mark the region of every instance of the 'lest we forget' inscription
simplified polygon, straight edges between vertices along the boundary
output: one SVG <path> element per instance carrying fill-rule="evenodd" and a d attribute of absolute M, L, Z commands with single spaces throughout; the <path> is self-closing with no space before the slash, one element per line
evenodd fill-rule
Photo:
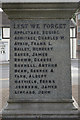
<path fill-rule="evenodd" d="M 66 66 L 64 62 L 67 58 L 67 54 L 66 53 L 67 49 L 68 49 L 66 45 L 68 40 L 68 28 L 69 26 L 67 25 L 69 21 L 64 20 L 15 20 L 17 21 L 12 20 L 11 25 L 11 39 L 12 37 L 11 44 L 11 77 L 10 84 L 12 92 L 11 95 L 13 98 L 26 99 L 24 98 L 31 99 L 44 99 L 49 98 L 47 99 L 55 98 L 59 97 L 64 96 L 62 92 L 60 95 L 61 90 L 63 87 L 65 83 L 62 82 L 67 79 L 66 75 L 66 71 L 67 72 L 63 66 L 65 65 Z M 68 92 L 68 91 L 65 86 L 64 91 Z M 65 58 L 64 55 L 64 54 L 66 54 Z M 64 74 L 63 76 L 61 75 Z"/>

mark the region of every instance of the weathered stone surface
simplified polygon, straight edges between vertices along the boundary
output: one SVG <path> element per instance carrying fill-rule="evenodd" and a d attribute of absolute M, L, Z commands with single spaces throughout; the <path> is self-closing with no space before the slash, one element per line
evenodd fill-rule
<path fill-rule="evenodd" d="M 4 10 L 8 15 L 11 20 L 11 38 L 10 71 L 10 94 L 8 104 L 8 106 L 4 109 L 3 114 L 3 120 L 8 119 L 18 120 L 33 119 L 42 119 L 65 120 L 75 120 L 79 120 L 79 112 L 73 105 L 72 95 L 71 90 L 71 84 L 70 55 L 69 34 L 70 19 L 72 15 L 78 6 L 77 7 L 78 3 L 57 3 L 54 2 L 52 5 L 52 3 L 48 4 L 48 3 L 44 4 L 40 3 L 34 4 L 27 3 L 19 4 L 18 3 L 10 4 L 3 3 L 3 8 Z"/>
<path fill-rule="evenodd" d="M 45 2 L 47 3 L 38 2 L 40 3 L 33 3 L 35 2 L 29 3 L 23 3 L 25 2 L 21 3 L 20 2 L 18 3 L 7 3 L 3 2 L 2 5 L 2 9 L 3 7 L 4 13 L 5 11 L 7 15 L 8 13 L 8 17 L 11 19 L 38 19 L 36 18 L 41 19 L 50 19 L 48 18 L 53 19 L 71 19 L 72 17 L 72 16 L 76 10 L 77 8 L 78 10 L 79 6 L 78 2 L 61 2 L 63 3 L 58 2 L 54 3 L 56 2 L 49 3 Z"/>
<path fill-rule="evenodd" d="M 64 99 L 71 99 L 71 87 L 70 70 L 69 43 L 69 20 L 15 20 L 17 21 L 12 20 L 11 25 L 11 52 L 10 69 L 11 73 L 10 80 L 10 98 L 13 99 L 29 99 L 36 100 L 34 99 L 43 100 L 48 100 L 59 99 L 57 100 Z"/>

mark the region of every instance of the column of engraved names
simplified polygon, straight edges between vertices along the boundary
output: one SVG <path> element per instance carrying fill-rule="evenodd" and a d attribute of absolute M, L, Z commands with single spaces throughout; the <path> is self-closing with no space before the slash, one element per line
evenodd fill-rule
<path fill-rule="evenodd" d="M 32 95 L 39 94 L 52 94 L 53 90 L 57 89 L 56 81 L 54 79 L 55 70 L 57 67 L 58 66 L 57 63 L 54 63 L 54 56 L 53 52 L 54 50 L 53 45 L 54 41 L 61 40 L 59 39 L 63 40 L 65 39 L 64 36 L 61 36 L 59 35 L 60 33 L 59 29 L 65 28 L 66 25 L 64 24 L 56 24 L 52 23 L 50 24 L 44 23 L 36 24 L 34 21 L 33 23 L 29 21 L 30 22 L 24 21 L 26 22 L 19 22 L 14 23 L 13 28 L 14 26 L 14 66 L 15 84 L 15 94 L 25 94 L 29 95 L 32 94 Z M 51 79 L 47 76 L 53 76 L 53 79 Z"/>

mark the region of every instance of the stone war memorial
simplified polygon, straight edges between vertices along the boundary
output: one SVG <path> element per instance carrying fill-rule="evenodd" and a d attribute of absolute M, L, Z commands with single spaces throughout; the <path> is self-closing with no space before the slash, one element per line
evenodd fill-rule
<path fill-rule="evenodd" d="M 3 109 L 2 116 L 2 120 L 80 120 L 80 111 L 73 105 L 72 94 L 71 72 L 70 49 L 70 20 L 72 16 L 76 11 L 79 7 L 79 1 L 77 0 L 51 0 L 47 1 L 47 0 L 43 1 L 31 0 L 30 1 L 26 0 L 3 0 L 2 3 L 2 8 L 7 15 L 11 22 L 10 23 L 11 32 L 10 36 L 10 68 L 9 91 L 9 98 L 7 106 Z"/>

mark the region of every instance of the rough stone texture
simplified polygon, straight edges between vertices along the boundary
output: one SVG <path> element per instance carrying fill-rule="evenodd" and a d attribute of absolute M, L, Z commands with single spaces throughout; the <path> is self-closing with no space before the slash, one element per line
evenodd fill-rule
<path fill-rule="evenodd" d="M 31 3 L 22 3 L 18 2 L 20 3 L 2 3 L 2 8 L 7 15 L 8 13 L 8 17 L 11 19 L 50 19 L 48 18 L 53 19 L 71 19 L 72 17 L 72 16 L 76 10 L 77 9 L 79 8 L 79 3 L 77 2 L 73 3 L 73 2 L 68 3 L 70 2 L 65 3 L 67 2 L 59 3 L 60 2 L 54 3 L 56 2 L 50 3 L 52 2 L 48 3 L 47 2 L 45 3 L 40 3 L 42 2 L 38 3 L 33 3 L 35 2 Z"/>
<path fill-rule="evenodd" d="M 6 104 L 8 100 L 9 94 L 9 89 L 3 89 L 1 90 L 0 91 L 0 112 L 2 109 L 2 107 L 3 109 Z"/>
<path fill-rule="evenodd" d="M 8 106 L 4 109 L 3 114 L 3 118 L 6 120 L 13 119 L 30 119 L 34 120 L 42 119 L 65 120 L 71 120 L 76 120 L 80 119 L 78 115 L 80 115 L 79 111 L 74 107 L 72 103 L 73 103 L 72 99 L 71 86 L 70 60 L 69 33 L 69 20 L 74 12 L 78 6 L 78 3 L 74 2 L 76 3 L 61 3 L 63 4 L 55 3 L 51 4 L 53 3 L 47 4 L 49 3 L 43 4 L 29 4 L 25 3 L 21 4 L 3 4 L 3 8 L 4 10 L 8 15 L 11 20 L 11 50 L 10 75 L 10 94 L 8 104 Z M 57 34 L 58 38 L 57 40 L 51 40 L 52 38 L 51 39 L 50 37 L 48 42 L 50 41 L 52 43 L 53 49 L 53 50 L 47 52 L 48 54 L 47 58 L 51 57 L 51 61 L 40 61 L 40 63 L 48 63 L 48 62 L 57 64 L 57 67 L 54 68 L 53 73 L 52 75 L 49 70 L 51 70 L 47 67 L 48 70 L 46 78 L 45 76 L 43 80 L 49 79 L 54 80 L 57 86 L 54 93 L 54 90 L 50 88 L 51 93 L 47 95 L 41 93 L 40 96 L 37 93 L 33 95 L 29 94 L 25 95 L 22 93 L 25 93 L 25 88 L 24 88 L 25 84 L 23 82 L 22 87 L 23 88 L 20 87 L 21 83 L 17 83 L 16 81 L 21 81 L 22 77 L 15 77 L 18 75 L 24 74 L 24 72 L 21 73 L 21 66 L 20 68 L 16 67 L 16 63 L 17 65 L 19 61 L 22 61 L 22 64 L 27 63 L 31 64 L 34 63 L 34 59 L 35 58 L 31 57 L 33 53 L 33 49 L 32 49 L 35 45 L 30 46 L 31 42 L 27 42 L 29 43 L 28 45 L 29 49 L 25 50 L 27 54 L 28 50 L 31 58 L 31 61 L 26 62 L 22 59 L 27 58 L 25 59 L 29 58 L 24 55 L 25 56 L 20 57 L 19 54 L 17 57 L 18 49 L 16 49 L 20 47 L 24 49 L 24 45 L 16 45 L 15 41 L 17 42 L 21 40 L 21 42 L 22 42 L 28 39 L 23 36 L 25 35 L 18 34 L 20 33 L 14 35 L 13 33 L 15 32 L 14 30 L 18 31 L 19 30 L 23 31 L 27 30 L 30 31 L 33 29 L 30 29 L 30 24 L 33 23 L 38 24 L 36 30 L 35 28 L 35 32 L 39 30 L 40 33 L 43 29 L 42 28 L 44 22 L 48 23 L 52 24 L 53 23 L 59 24 L 59 34 Z M 27 68 L 27 72 L 26 73 L 27 77 L 25 78 L 24 76 L 23 80 L 29 79 L 28 75 L 31 73 L 30 68 L 26 67 Z M 40 91 L 42 89 L 41 85 L 47 84 L 43 82 L 42 84 L 38 83 L 40 79 L 40 78 L 37 79 L 37 85 Z M 35 37 L 33 41 L 39 41 L 38 35 L 35 33 L 34 37 Z M 15 95 L 16 94 L 15 90 L 19 91 L 19 90 L 23 91 L 24 90 L 24 92 L 21 92 L 21 97 L 19 94 Z M 62 23 L 66 24 L 66 25 L 65 29 L 62 28 Z M 28 23 L 29 27 L 26 26 L 28 25 L 23 25 L 24 22 Z M 35 69 L 38 68 L 38 62 L 37 60 L 36 65 Z M 48 47 L 52 46 L 47 44 L 45 45 L 41 45 L 44 46 Z M 25 37 L 30 36 L 34 36 L 30 33 Z M 39 90 L 33 88 L 35 92 Z M 41 39 L 43 42 L 45 39 L 46 38 Z M 22 71 L 26 69 L 22 67 Z M 57 28 L 56 27 L 52 30 L 56 30 Z M 24 37 L 19 39 L 20 35 L 22 37 Z M 28 92 L 30 89 L 30 87 L 28 87 Z M 32 84 L 28 83 L 27 86 Z M 49 34 L 49 36 L 51 37 L 53 36 Z M 14 43 L 16 47 L 14 49 Z M 34 51 L 38 53 L 38 50 Z M 23 51 L 19 51 L 20 54 Z M 42 55 L 40 58 L 44 58 Z M 41 74 L 40 72 L 36 74 Z M 50 82 L 47 85 L 49 84 L 51 86 Z M 23 19 L 22 21 L 19 19 Z M 39 29 L 39 25 L 40 23 L 40 27 Z M 47 32 L 48 28 L 46 28 Z M 15 65 L 15 69 L 14 71 L 14 67 Z M 42 36 L 42 34 L 39 35 Z M 38 46 L 37 44 L 36 47 Z M 18 70 L 19 72 L 16 71 Z M 15 82 L 16 84 L 13 83 Z"/>
<path fill-rule="evenodd" d="M 13 20 L 11 24 L 11 48 L 10 73 L 11 71 L 10 80 L 10 99 L 14 99 L 35 100 L 48 100 L 59 99 L 57 100 L 66 99 L 71 99 L 71 88 L 70 69 L 69 44 L 69 20 L 45 20 L 24 20 L 26 21 L 19 20 L 15 21 Z M 16 52 L 19 53 L 26 53 L 30 54 L 27 57 L 31 59 L 30 63 L 27 59 L 27 65 L 28 64 L 33 66 L 34 65 L 36 66 L 34 67 L 21 67 L 22 63 L 24 66 L 26 63 L 24 60 L 26 58 L 26 56 L 21 56 L 19 55 L 15 56 Z M 55 66 L 51 67 L 39 67 L 39 64 L 50 64 Z M 16 51 L 13 49 L 22 48 L 26 48 L 26 47 L 30 49 L 28 50 L 27 48 L 27 51 L 17 50 Z M 27 28 L 17 28 L 18 23 L 21 27 L 22 23 L 23 25 L 27 24 Z M 15 77 L 15 74 L 17 77 L 17 74 L 22 75 L 26 74 L 25 78 Z M 44 48 L 48 49 L 49 47 L 49 50 L 34 50 L 34 48 Z M 34 70 L 47 70 L 47 72 L 34 72 Z M 17 42 L 24 44 L 26 43 L 29 45 L 14 45 L 15 43 L 17 44 Z M 45 61 L 43 60 L 41 63 L 41 57 L 42 59 L 47 58 L 52 60 Z M 27 70 L 27 72 L 16 72 L 14 72 L 18 70 Z M 39 25 L 38 28 L 32 28 L 33 23 L 35 25 Z M 43 54 L 35 56 L 37 55 L 34 54 L 39 54 L 42 53 L 47 53 L 47 56 L 43 56 Z M 37 75 L 46 75 L 46 77 L 34 77 Z M 52 27 L 51 25 L 52 25 L 59 27 L 61 24 L 61 28 L 51 28 Z M 24 82 L 19 83 L 19 79 L 21 82 L 24 78 L 26 82 L 24 85 Z M 18 95 L 18 91 L 24 91 L 26 92 L 21 94 L 19 93 Z M 16 32 L 19 31 L 23 33 L 21 35 Z M 19 67 L 15 67 L 15 63 L 16 65 L 18 64 L 21 66 Z M 50 93 L 42 93 L 43 91 L 45 92 L 50 91 Z M 34 95 L 32 92 L 31 94 L 28 92 L 33 91 L 34 91 Z M 20 88 L 16 88 L 17 86 L 21 86 L 21 90 Z M 47 81 L 47 83 L 45 82 L 43 82 L 43 80 L 48 80 Z M 25 88 L 25 86 L 29 87 L 30 85 L 30 88 Z M 19 37 L 24 37 L 21 39 L 17 37 Z M 33 75 L 33 77 L 28 77 L 31 75 Z M 31 33 L 30 34 L 28 31 L 33 32 Z M 24 89 L 22 89 L 22 86 L 24 86 Z M 31 36 L 32 38 L 34 40 L 31 40 Z M 18 61 L 18 57 L 20 60 L 20 61 Z M 14 26 L 15 24 L 15 28 L 13 28 Z M 40 45 L 40 43 L 42 44 L 44 45 Z M 21 58 L 23 61 L 21 62 Z M 46 86 L 47 88 L 43 88 Z M 51 87 L 48 88 L 48 85 L 49 86 Z M 38 58 L 39 60 L 39 61 L 37 60 Z M 17 83 L 14 82 L 17 81 Z M 34 87 L 37 86 L 37 88 Z M 28 33 L 24 33 L 27 32 L 28 32 Z M 28 39 L 29 36 L 29 41 Z M 16 61 L 14 60 L 17 59 Z M 30 71 L 32 70 L 33 72 Z M 50 71 L 53 70 L 52 72 Z M 45 24 L 45 28 L 44 26 Z M 48 38 L 49 36 L 49 40 Z M 52 47 L 52 51 L 51 49 Z M 35 59 L 36 57 L 36 61 Z M 29 82 L 30 80 L 30 84 Z M 36 80 L 36 84 L 35 82 Z M 33 85 L 33 89 L 32 87 Z"/>
<path fill-rule="evenodd" d="M 55 119 L 51 118 L 53 119 L 49 118 L 41 118 L 43 119 L 39 118 L 35 118 L 35 120 L 80 120 L 79 118 L 70 118 L 66 117 L 68 118 L 63 119 L 65 118 L 53 118 Z M 8 118 L 8 120 L 22 120 L 26 120 L 26 118 L 14 118 L 16 119 L 12 118 Z M 6 118 L 2 118 L 1 120 L 7 120 Z M 28 118 L 28 120 L 33 120 L 33 117 L 32 119 Z"/>
<path fill-rule="evenodd" d="M 0 91 L 0 95 L 3 93 L 3 95 L 2 102 L 1 101 L 0 99 L 0 107 L 1 105 L 0 110 L 0 112 L 2 108 L 2 104 L 3 101 L 3 108 L 5 104 L 6 105 L 8 99 L 9 93 L 8 94 L 8 89 L 3 89 L 3 92 L 2 91 L 1 89 Z M 78 101 L 77 94 L 77 88 L 79 87 L 76 86 L 71 87 L 74 89 L 72 89 L 73 93 L 73 97 L 74 97 L 76 101 Z M 1 120 L 1 119 L 2 118 L 0 114 L 0 119 Z M 10 117 L 10 120 L 15 120 L 13 119 L 11 119 Z M 23 120 L 27 120 L 25 119 L 23 119 Z M 2 119 L 5 120 L 6 120 L 6 119 Z M 73 120 L 73 117 L 72 119 L 72 120 Z M 18 120 L 20 120 L 19 118 Z M 79 102 L 79 104 L 80 104 L 80 103 Z M 9 117 L 8 119 L 9 120 Z M 16 120 L 16 117 L 15 119 Z M 62 119 L 61 118 L 61 120 L 62 120 Z M 74 120 L 75 120 L 76 119 L 74 119 Z M 22 120 L 22 119 L 21 119 L 21 120 Z M 70 119 L 70 120 L 71 120 L 71 119 Z"/>

